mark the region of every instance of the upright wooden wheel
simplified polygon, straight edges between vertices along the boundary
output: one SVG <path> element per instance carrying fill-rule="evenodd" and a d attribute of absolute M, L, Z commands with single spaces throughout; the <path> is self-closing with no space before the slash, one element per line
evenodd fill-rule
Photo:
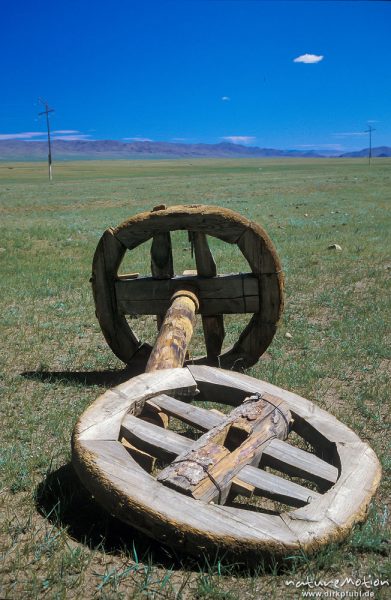
<path fill-rule="evenodd" d="M 280 262 L 272 243 L 265 231 L 258 225 L 230 210 L 211 206 L 192 206 L 158 207 L 150 212 L 143 213 L 131 218 L 115 228 L 106 230 L 99 243 L 94 256 L 92 282 L 97 316 L 106 339 L 113 352 L 127 364 L 136 356 L 148 358 L 152 347 L 141 342 L 126 320 L 126 315 L 156 314 L 160 325 L 172 298 L 178 290 L 189 289 L 198 299 L 205 339 L 206 355 L 191 361 L 193 363 L 219 365 L 226 368 L 241 369 L 253 365 L 267 348 L 273 338 L 283 305 L 283 278 Z M 237 244 L 249 265 L 251 272 L 231 275 L 217 275 L 217 268 L 209 248 L 206 236 L 213 236 L 230 244 Z M 188 230 L 193 244 L 197 273 L 193 275 L 175 275 L 170 233 L 175 230 Z M 126 251 L 131 250 L 152 238 L 151 255 L 151 277 L 140 277 L 118 276 L 118 270 Z M 232 348 L 222 350 L 225 333 L 223 314 L 252 313 L 252 317 Z"/>

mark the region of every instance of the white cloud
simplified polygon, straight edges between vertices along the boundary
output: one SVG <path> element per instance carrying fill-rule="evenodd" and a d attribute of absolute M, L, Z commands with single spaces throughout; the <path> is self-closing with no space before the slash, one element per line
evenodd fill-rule
<path fill-rule="evenodd" d="M 40 139 L 46 140 L 47 135 L 46 131 L 42 132 L 24 132 L 18 133 L 0 134 L 0 140 L 8 140 L 37 141 L 43 141 Z M 55 140 L 73 141 L 80 140 L 88 140 L 91 136 L 87 134 L 83 134 L 76 130 L 56 130 L 52 132 L 52 139 Z"/>
<path fill-rule="evenodd" d="M 222 95 L 221 100 L 226 102 L 231 100 L 232 99 L 228 96 L 223 96 Z"/>
<path fill-rule="evenodd" d="M 336 137 L 353 137 L 357 136 L 361 137 L 362 136 L 366 136 L 366 132 L 362 131 L 363 132 L 349 132 L 333 133 L 332 135 Z"/>
<path fill-rule="evenodd" d="M 222 139 L 235 144 L 250 144 L 256 140 L 256 136 L 245 136 L 242 135 L 238 136 L 223 136 Z"/>
<path fill-rule="evenodd" d="M 56 134 L 60 134 L 58 135 L 67 134 L 80 134 L 80 131 L 76 130 L 56 130 L 51 133 Z"/>
<path fill-rule="evenodd" d="M 19 133 L 0 134 L 0 140 L 12 140 L 14 139 L 29 140 L 33 139 L 35 137 L 40 137 L 45 135 L 45 132 L 22 132 L 20 133 Z"/>
<path fill-rule="evenodd" d="M 87 134 L 78 134 L 74 135 L 70 134 L 71 135 L 55 135 L 53 136 L 53 140 L 72 141 L 89 141 L 91 136 Z"/>
<path fill-rule="evenodd" d="M 307 54 L 303 54 L 295 58 L 293 61 L 294 62 L 298 63 L 313 64 L 317 63 L 323 60 L 324 56 L 322 55 Z"/>
<path fill-rule="evenodd" d="M 139 137 L 124 137 L 126 138 L 122 138 L 122 140 L 127 141 L 152 142 L 153 140 L 149 138 Z"/>

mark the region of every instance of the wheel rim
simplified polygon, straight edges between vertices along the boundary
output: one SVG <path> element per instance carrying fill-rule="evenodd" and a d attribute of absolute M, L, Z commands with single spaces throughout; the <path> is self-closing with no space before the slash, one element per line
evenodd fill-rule
<path fill-rule="evenodd" d="M 73 461 L 81 480 L 108 511 L 157 539 L 195 554 L 203 549 L 213 550 L 217 547 L 243 555 L 261 552 L 265 550 L 284 554 L 299 549 L 311 551 L 326 543 L 343 539 L 354 524 L 364 518 L 371 498 L 375 492 L 381 476 L 380 465 L 371 448 L 360 440 L 356 434 L 333 417 L 307 400 L 268 383 L 243 375 L 206 366 L 195 366 L 143 374 L 107 392 L 93 403 L 79 419 L 73 434 Z M 308 488 L 308 500 L 301 498 L 302 507 L 273 514 L 266 514 L 229 506 L 206 504 L 183 495 L 160 484 L 137 464 L 120 442 L 124 421 L 130 411 L 136 415 L 145 401 L 164 393 L 189 402 L 198 388 L 203 398 L 239 405 L 246 394 L 266 391 L 281 397 L 288 405 L 296 420 L 296 429 L 323 458 L 315 459 L 326 466 L 324 478 L 329 479 L 328 489 L 316 494 Z M 300 500 L 296 487 L 289 484 L 287 494 Z M 267 480 L 263 489 L 271 489 Z M 168 431 L 158 427 L 166 437 Z"/>

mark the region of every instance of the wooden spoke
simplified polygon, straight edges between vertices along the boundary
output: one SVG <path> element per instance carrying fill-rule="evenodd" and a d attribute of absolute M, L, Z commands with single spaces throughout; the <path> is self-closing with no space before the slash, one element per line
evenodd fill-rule
<path fill-rule="evenodd" d="M 151 247 L 151 272 L 154 278 L 159 280 L 162 279 L 169 279 L 174 276 L 173 261 L 171 237 L 169 232 L 157 232 L 153 235 Z M 164 312 L 157 314 L 157 327 L 160 331 L 164 316 Z M 155 211 L 167 207 L 164 205 L 152 209 Z"/>
<path fill-rule="evenodd" d="M 328 463 L 309 452 L 300 449 L 291 445 L 286 442 L 275 439 L 267 448 L 262 457 L 261 465 L 264 467 L 270 467 L 292 476 L 297 476 L 313 482 L 323 487 L 329 487 L 337 481 L 338 477 L 338 469 L 334 466 Z"/>
<path fill-rule="evenodd" d="M 195 427 L 202 431 L 206 431 L 221 423 L 225 416 L 226 415 L 220 416 L 209 410 L 195 406 L 192 404 L 188 404 L 164 394 L 162 394 L 153 398 L 153 403 L 157 408 L 156 410 L 162 409 L 168 415 L 179 419 L 185 423 Z"/>
<path fill-rule="evenodd" d="M 221 352 L 225 334 L 223 314 L 209 316 L 203 315 L 202 319 L 208 363 L 217 364 L 217 359 Z M 217 274 L 217 268 L 212 253 L 211 253 L 205 233 L 199 232 L 190 232 L 191 240 L 193 244 L 198 275 L 206 277 L 215 277 Z"/>
<path fill-rule="evenodd" d="M 284 503 L 290 506 L 299 507 L 306 505 L 316 499 L 321 498 L 318 492 L 311 490 L 293 482 L 256 468 L 246 466 L 239 473 L 239 479 L 245 483 L 254 486 L 254 494 L 260 496 Z"/>
<path fill-rule="evenodd" d="M 193 443 L 193 441 L 168 429 L 164 429 L 151 423 L 142 420 L 132 415 L 126 415 L 122 422 L 121 430 L 121 434 L 128 442 L 144 451 L 153 455 L 160 459 L 169 461 L 172 460 L 179 454 L 190 447 Z"/>

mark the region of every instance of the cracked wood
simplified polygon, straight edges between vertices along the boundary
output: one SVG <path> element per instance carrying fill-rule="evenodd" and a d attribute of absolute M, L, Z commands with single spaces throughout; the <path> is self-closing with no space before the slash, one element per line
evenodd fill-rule
<path fill-rule="evenodd" d="M 176 490 L 206 502 L 217 500 L 220 505 L 224 502 L 230 490 L 233 478 L 246 465 L 258 465 L 264 447 L 274 438 L 286 438 L 291 417 L 286 404 L 276 397 L 266 394 L 261 397 L 257 395 L 247 398 L 244 404 L 234 409 L 226 419 L 203 435 L 190 449 L 180 454 L 176 460 L 159 474 L 158 481 Z"/>

